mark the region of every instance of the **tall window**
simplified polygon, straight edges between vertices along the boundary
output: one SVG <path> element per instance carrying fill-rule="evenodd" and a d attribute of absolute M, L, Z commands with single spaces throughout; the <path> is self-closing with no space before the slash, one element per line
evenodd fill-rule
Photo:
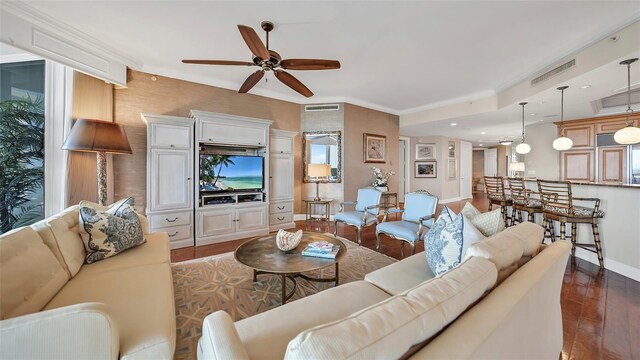
<path fill-rule="evenodd" d="M 0 234 L 21 226 L 32 224 L 44 217 L 44 156 L 45 118 L 44 114 L 45 72 L 45 60 L 2 63 L 0 66 Z"/>

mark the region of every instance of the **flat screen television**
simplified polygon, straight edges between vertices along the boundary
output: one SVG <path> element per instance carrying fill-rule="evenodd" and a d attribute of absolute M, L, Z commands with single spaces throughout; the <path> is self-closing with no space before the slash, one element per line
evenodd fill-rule
<path fill-rule="evenodd" d="M 220 192 L 241 191 L 254 191 L 261 190 L 264 185 L 264 158 L 260 156 L 230 155 L 213 154 L 201 154 L 199 159 L 200 165 L 200 191 Z"/>

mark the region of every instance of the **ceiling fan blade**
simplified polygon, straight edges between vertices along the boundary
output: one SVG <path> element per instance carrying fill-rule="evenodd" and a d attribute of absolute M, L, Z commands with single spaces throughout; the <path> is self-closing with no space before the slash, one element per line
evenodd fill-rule
<path fill-rule="evenodd" d="M 243 25 L 238 25 L 238 28 L 245 42 L 253 54 L 258 57 L 264 60 L 268 60 L 270 58 L 270 54 L 268 50 L 259 37 L 253 28 Z"/>
<path fill-rule="evenodd" d="M 291 70 L 323 70 L 340 69 L 340 62 L 336 60 L 309 59 L 286 59 L 281 61 L 280 65 L 286 69 Z"/>
<path fill-rule="evenodd" d="M 292 75 L 284 71 L 274 71 L 276 78 L 289 87 L 295 91 L 301 94 L 306 97 L 310 97 L 314 95 L 307 87 Z"/>
<path fill-rule="evenodd" d="M 263 70 L 258 70 L 247 78 L 240 88 L 238 92 L 241 93 L 246 93 L 258 83 L 264 75 L 265 71 Z"/>
<path fill-rule="evenodd" d="M 183 63 L 188 64 L 195 64 L 216 65 L 233 65 L 250 66 L 257 65 L 251 62 L 238 61 L 224 60 L 182 60 Z"/>

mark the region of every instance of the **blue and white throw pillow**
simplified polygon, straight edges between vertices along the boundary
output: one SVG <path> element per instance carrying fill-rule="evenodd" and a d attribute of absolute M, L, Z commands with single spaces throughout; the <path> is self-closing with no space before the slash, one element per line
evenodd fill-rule
<path fill-rule="evenodd" d="M 434 275 L 438 276 L 456 267 L 461 263 L 467 248 L 474 243 L 485 238 L 471 223 L 463 214 L 457 215 L 445 206 L 443 211 L 427 234 L 425 234 L 424 239 L 425 252 L 428 264 Z"/>

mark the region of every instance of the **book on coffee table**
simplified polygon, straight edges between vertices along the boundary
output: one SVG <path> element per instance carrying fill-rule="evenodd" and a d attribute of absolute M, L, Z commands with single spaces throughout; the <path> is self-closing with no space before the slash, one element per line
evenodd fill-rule
<path fill-rule="evenodd" d="M 340 250 L 340 246 L 338 245 L 331 244 L 331 248 L 325 248 L 327 247 L 319 248 L 315 247 L 310 244 L 301 252 L 301 256 L 306 256 L 324 258 L 334 259 Z"/>

